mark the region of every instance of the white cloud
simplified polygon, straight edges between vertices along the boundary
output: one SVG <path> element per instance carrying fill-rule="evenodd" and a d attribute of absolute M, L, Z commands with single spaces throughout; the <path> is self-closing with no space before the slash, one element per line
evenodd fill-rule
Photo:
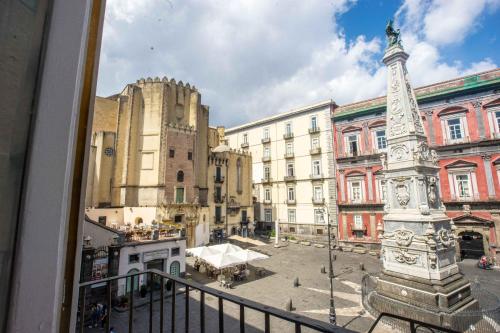
<path fill-rule="evenodd" d="M 336 17 L 356 6 L 353 0 L 263 1 L 234 0 L 230 1 L 216 0 L 192 1 L 180 0 L 108 0 L 98 86 L 98 94 L 108 95 L 118 92 L 128 83 L 142 77 L 169 76 L 196 85 L 202 95 L 202 102 L 211 106 L 211 123 L 229 126 L 311 103 L 332 98 L 338 103 L 346 103 L 382 95 L 385 90 L 385 67 L 380 61 L 385 42 L 378 38 L 370 39 L 360 36 L 350 42 L 341 32 L 349 28 L 337 26 Z M 456 9 L 447 2 L 406 0 L 397 13 L 397 22 L 402 26 L 404 47 L 411 55 L 408 65 L 414 83 L 420 85 L 451 78 L 472 71 L 497 67 L 491 59 L 483 59 L 467 67 L 458 62 L 450 64 L 443 62 L 440 56 L 440 45 L 459 42 L 464 39 L 443 40 L 426 27 L 431 27 L 436 16 L 446 6 Z M 469 33 L 474 22 L 456 24 L 455 18 L 447 31 Z M 494 2 L 486 1 L 476 17 L 483 11 L 495 7 Z M 464 15 L 455 10 L 454 15 Z"/>

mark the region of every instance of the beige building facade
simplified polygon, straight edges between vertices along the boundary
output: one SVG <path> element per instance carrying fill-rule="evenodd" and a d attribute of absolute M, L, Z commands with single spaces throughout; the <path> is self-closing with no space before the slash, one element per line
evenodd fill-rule
<path fill-rule="evenodd" d="M 251 179 L 248 174 L 251 158 L 248 154 L 232 151 L 212 152 L 223 143 L 224 131 L 209 127 L 209 108 L 201 104 L 201 96 L 195 87 L 170 79 L 148 78 L 129 84 L 118 94 L 106 98 L 96 97 L 86 199 L 87 214 L 97 221 L 105 221 L 106 225 L 123 229 L 155 225 L 165 228 L 177 228 L 187 240 L 187 247 L 193 247 L 208 243 L 214 228 L 216 215 L 218 223 L 227 216 L 223 235 L 241 233 L 241 211 L 244 219 L 253 217 L 252 206 L 251 183 L 243 185 L 243 174 Z M 240 191 L 230 185 L 221 186 L 213 176 L 221 170 L 230 179 L 240 172 Z M 226 202 L 233 204 L 231 214 L 227 215 Z M 215 191 L 225 199 L 215 197 Z"/>

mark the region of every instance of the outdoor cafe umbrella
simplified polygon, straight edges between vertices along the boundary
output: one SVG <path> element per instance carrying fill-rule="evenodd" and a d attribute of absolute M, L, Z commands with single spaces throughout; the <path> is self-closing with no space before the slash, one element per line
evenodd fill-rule
<path fill-rule="evenodd" d="M 204 261 L 218 269 L 229 267 L 244 263 L 244 260 L 241 259 L 230 254 L 219 253 L 219 254 L 208 256 L 202 258 Z"/>
<path fill-rule="evenodd" d="M 270 257 L 268 256 L 255 251 L 249 250 L 240 250 L 242 251 L 233 252 L 229 254 L 232 257 L 240 259 L 238 260 L 242 260 L 245 262 L 249 262 L 257 260 L 266 259 Z"/>
<path fill-rule="evenodd" d="M 203 258 L 209 256 L 215 255 L 219 253 L 219 252 L 215 250 L 210 247 L 204 246 L 200 246 L 202 247 L 197 247 L 189 249 L 186 249 L 186 252 L 191 255 L 196 257 Z"/>
<path fill-rule="evenodd" d="M 240 247 L 229 243 L 223 243 L 225 244 L 220 244 L 211 246 L 208 248 L 212 249 L 218 253 L 231 253 L 240 251 L 244 250 Z"/>

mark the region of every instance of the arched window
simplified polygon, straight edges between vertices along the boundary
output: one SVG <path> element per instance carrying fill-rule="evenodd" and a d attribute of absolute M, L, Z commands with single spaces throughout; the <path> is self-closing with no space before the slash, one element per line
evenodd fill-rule
<path fill-rule="evenodd" d="M 239 157 L 237 160 L 237 192 L 242 192 L 242 181 L 241 176 L 242 178 L 241 165 L 241 160 Z"/>
<path fill-rule="evenodd" d="M 177 182 L 183 182 L 184 180 L 184 173 L 181 169 L 181 171 L 178 171 L 177 176 Z"/>

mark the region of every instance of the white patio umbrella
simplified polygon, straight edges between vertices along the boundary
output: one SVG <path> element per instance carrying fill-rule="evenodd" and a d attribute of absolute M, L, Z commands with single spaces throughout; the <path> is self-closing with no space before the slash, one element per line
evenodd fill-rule
<path fill-rule="evenodd" d="M 252 261 L 266 259 L 270 257 L 268 256 L 255 251 L 249 250 L 240 250 L 242 251 L 233 252 L 229 254 L 232 257 L 236 258 L 245 262 L 250 262 Z"/>
<path fill-rule="evenodd" d="M 218 269 L 224 268 L 244 263 L 242 259 L 235 257 L 230 254 L 219 253 L 219 254 L 204 257 L 203 260 Z"/>
<path fill-rule="evenodd" d="M 221 244 L 210 246 L 209 247 L 209 248 L 214 250 L 218 253 L 231 253 L 240 251 L 244 250 L 240 247 L 229 243 L 223 243 L 225 244 Z"/>
<path fill-rule="evenodd" d="M 200 246 L 202 247 L 199 247 L 187 249 L 186 250 L 187 253 L 193 256 L 203 258 L 203 257 L 215 255 L 219 253 L 219 252 L 215 250 L 210 247 L 204 246 Z"/>

